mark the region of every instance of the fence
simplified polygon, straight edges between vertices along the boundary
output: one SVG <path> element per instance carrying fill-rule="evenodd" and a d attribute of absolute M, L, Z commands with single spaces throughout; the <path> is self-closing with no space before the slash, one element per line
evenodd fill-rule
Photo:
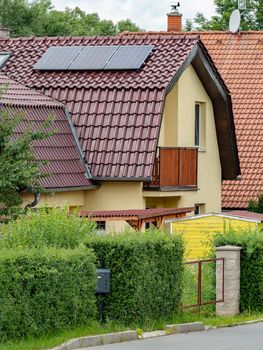
<path fill-rule="evenodd" d="M 206 259 L 187 262 L 183 263 L 186 265 L 195 266 L 197 266 L 197 292 L 195 296 L 197 301 L 196 303 L 188 304 L 183 304 L 181 308 L 201 307 L 201 306 L 213 304 L 220 303 L 224 302 L 225 292 L 224 294 L 225 288 L 225 260 L 222 256 L 221 258 Z M 219 270 L 218 265 L 220 264 L 221 266 L 220 271 L 222 275 L 221 278 L 222 287 L 221 288 L 221 293 L 220 297 L 216 296 L 215 290 L 216 284 L 215 282 L 216 276 L 215 277 L 216 269 L 214 269 L 214 293 L 215 297 L 214 300 L 204 300 L 203 297 L 203 277 L 204 273 L 203 272 L 203 268 L 204 264 L 210 264 L 212 263 L 216 263 L 217 265 L 217 270 Z"/>

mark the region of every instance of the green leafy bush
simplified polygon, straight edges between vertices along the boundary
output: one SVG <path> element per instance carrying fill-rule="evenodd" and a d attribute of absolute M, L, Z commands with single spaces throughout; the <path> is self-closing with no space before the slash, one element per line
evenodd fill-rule
<path fill-rule="evenodd" d="M 158 231 L 151 231 L 144 233 L 140 233 L 131 231 L 127 231 L 121 234 L 113 234 L 102 236 L 92 236 L 87 239 L 87 246 L 93 248 L 98 260 L 97 265 L 101 268 L 111 268 L 111 293 L 104 297 L 105 301 L 105 317 L 109 320 L 118 320 L 126 324 L 133 323 L 141 323 L 149 320 L 167 317 L 177 311 L 180 303 L 182 288 L 182 271 L 183 245 L 182 240 L 179 236 L 166 234 Z"/>
<path fill-rule="evenodd" d="M 88 220 L 80 218 L 74 213 L 69 213 L 67 208 L 43 208 L 36 211 L 31 210 L 26 214 L 13 221 L 11 221 L 7 224 L 0 227 L 0 248 L 28 247 L 29 248 L 41 248 L 45 246 L 59 248 L 74 248 L 82 244 L 86 237 L 94 230 L 95 224 Z"/>
<path fill-rule="evenodd" d="M 215 246 L 228 245 L 234 245 L 242 247 L 241 252 L 241 274 L 240 297 L 240 307 L 241 311 L 263 311 L 263 234 L 252 230 L 244 230 L 240 232 L 236 231 L 233 229 L 229 229 L 229 231 L 223 234 L 219 234 L 214 237 L 214 242 Z"/>
<path fill-rule="evenodd" d="M 2 250 L 0 256 L 0 342 L 10 339 L 44 334 L 78 325 L 85 324 L 96 317 L 96 307 L 95 288 L 96 282 L 95 263 L 95 255 L 88 249 L 64 250 L 49 249 L 44 251 L 30 250 Z"/>

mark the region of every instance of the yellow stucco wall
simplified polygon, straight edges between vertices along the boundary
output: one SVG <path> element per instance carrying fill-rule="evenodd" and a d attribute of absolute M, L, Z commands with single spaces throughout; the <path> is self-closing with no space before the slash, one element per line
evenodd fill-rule
<path fill-rule="evenodd" d="M 236 219 L 220 216 L 213 215 L 211 216 L 202 216 L 198 217 L 179 220 L 172 223 L 172 232 L 181 233 L 185 243 L 185 258 L 192 259 L 201 258 L 205 256 L 209 253 L 209 248 L 207 245 L 209 242 L 209 238 L 211 238 L 215 232 L 223 232 L 229 228 L 230 226 L 235 229 L 240 230 L 249 228 L 254 229 L 260 229 L 262 225 L 255 222 L 240 219 Z"/>
<path fill-rule="evenodd" d="M 216 212 L 221 211 L 221 168 L 212 103 L 202 84 L 192 66 L 189 66 L 184 72 L 178 81 L 175 87 L 171 90 L 166 99 L 164 113 L 159 142 L 159 147 L 194 147 L 195 115 L 195 103 L 197 102 L 201 104 L 202 117 L 205 117 L 205 136 L 203 129 L 201 132 L 205 141 L 201 142 L 206 145 L 198 150 L 198 191 L 189 191 L 163 192 L 157 194 L 153 192 L 144 192 L 147 202 L 150 201 L 152 205 L 156 199 L 156 207 L 160 201 L 160 195 L 164 198 L 168 198 L 172 203 L 172 197 L 176 198 L 177 207 L 190 207 L 196 204 L 202 204 L 205 212 Z"/>
<path fill-rule="evenodd" d="M 85 202 L 85 191 L 70 191 L 66 192 L 60 192 L 42 193 L 40 199 L 40 201 L 37 207 L 45 206 L 50 207 L 62 207 L 66 205 L 74 207 L 78 207 L 82 208 L 84 206 Z M 27 193 L 22 195 L 23 200 L 23 204 L 24 206 L 32 202 L 34 198 L 33 194 L 32 194 Z"/>
<path fill-rule="evenodd" d="M 82 210 L 111 210 L 134 209 L 145 209 L 145 200 L 142 195 L 142 182 L 122 182 L 104 182 L 96 189 L 81 191 L 56 192 L 48 194 L 47 193 L 41 194 L 41 199 L 37 207 L 45 206 L 52 207 L 61 207 L 65 205 L 72 207 L 78 207 Z M 125 222 L 109 221 L 106 226 L 107 231 L 120 231 L 129 225 Z M 32 202 L 34 198 L 32 194 L 23 194 L 24 205 Z"/>

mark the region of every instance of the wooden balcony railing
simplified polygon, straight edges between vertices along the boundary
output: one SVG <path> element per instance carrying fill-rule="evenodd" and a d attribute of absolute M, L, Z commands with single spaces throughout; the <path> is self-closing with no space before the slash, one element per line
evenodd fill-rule
<path fill-rule="evenodd" d="M 197 158 L 198 154 L 197 148 L 183 148 L 159 147 L 157 153 L 157 157 L 155 161 L 154 170 L 151 183 L 144 186 L 147 188 L 160 187 L 164 187 L 193 188 L 197 187 L 197 166 L 198 162 Z"/>

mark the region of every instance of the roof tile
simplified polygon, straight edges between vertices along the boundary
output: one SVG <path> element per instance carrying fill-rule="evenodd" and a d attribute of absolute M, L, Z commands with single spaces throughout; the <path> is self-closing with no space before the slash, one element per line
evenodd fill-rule
<path fill-rule="evenodd" d="M 0 101 L 0 110 L 8 111 L 12 115 L 22 115 L 23 119 L 16 129 L 17 136 L 30 124 L 33 130 L 38 130 L 43 126 L 43 122 L 51 116 L 53 117 L 52 127 L 56 130 L 56 134 L 43 140 L 32 141 L 34 152 L 37 160 L 47 160 L 48 164 L 39 164 L 42 172 L 50 174 L 40 180 L 42 186 L 47 189 L 69 188 L 87 188 L 92 187 L 92 182 L 85 177 L 85 168 L 80 158 L 76 143 L 73 137 L 65 111 L 63 104 L 32 89 L 30 89 L 10 79 L 4 75 L 0 73 L 0 86 L 3 91 Z"/>

